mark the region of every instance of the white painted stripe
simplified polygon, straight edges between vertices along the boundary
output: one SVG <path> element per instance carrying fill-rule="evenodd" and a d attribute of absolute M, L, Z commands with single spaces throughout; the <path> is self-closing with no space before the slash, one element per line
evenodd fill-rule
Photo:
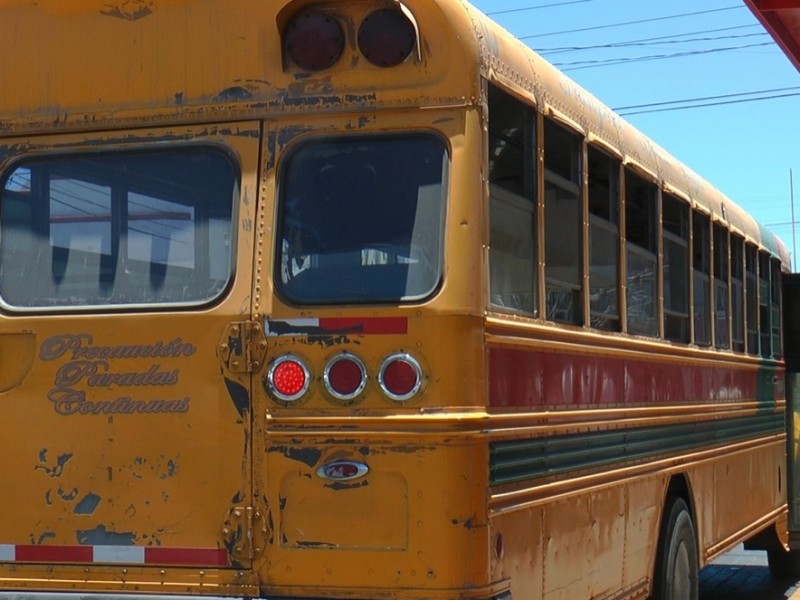
<path fill-rule="evenodd" d="M 0 544 L 0 561 L 15 561 L 16 559 L 15 545 L 4 544 Z"/>
<path fill-rule="evenodd" d="M 268 336 L 287 335 L 291 334 L 279 333 L 270 329 L 270 324 L 273 323 L 284 325 L 299 329 L 304 328 L 315 328 L 319 327 L 319 318 L 301 318 L 299 319 L 271 320 L 265 320 L 265 330 Z"/>
<path fill-rule="evenodd" d="M 100 563 L 115 563 L 144 564 L 145 558 L 145 548 L 140 546 L 109 546 L 99 545 L 93 547 L 93 562 Z"/>

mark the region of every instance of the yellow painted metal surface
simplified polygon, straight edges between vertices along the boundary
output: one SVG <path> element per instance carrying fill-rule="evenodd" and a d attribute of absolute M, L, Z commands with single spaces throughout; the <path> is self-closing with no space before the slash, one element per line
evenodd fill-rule
<path fill-rule="evenodd" d="M 0 457 L 0 589 L 417 599 L 492 598 L 510 589 L 514 598 L 642 598 L 647 596 L 660 511 L 669 475 L 684 473 L 695 494 L 714 499 L 696 508 L 702 547 L 712 553 L 743 533 L 767 506 L 780 512 L 779 440 L 768 440 L 728 456 L 722 451 L 502 487 L 489 485 L 490 444 L 550 433 L 572 433 L 606 428 L 616 420 L 642 425 L 668 422 L 677 412 L 663 407 L 637 411 L 489 414 L 486 345 L 548 348 L 563 352 L 598 341 L 588 332 L 565 332 L 521 319 L 486 317 L 487 222 L 483 78 L 498 82 L 562 120 L 566 119 L 716 214 L 724 202 L 736 227 L 755 242 L 762 235 L 750 218 L 714 193 L 696 195 L 704 184 L 461 0 L 407 0 L 420 28 L 419 53 L 390 71 L 369 65 L 360 55 L 352 34 L 370 9 L 390 3 L 336 0 L 327 3 L 243 0 L 0 0 L 0 168 L 9 169 L 22 158 L 88 151 L 204 145 L 225 149 L 241 169 L 232 249 L 236 276 L 219 302 L 186 310 L 0 313 L 0 434 L 12 450 Z M 450 160 L 443 285 L 429 301 L 409 305 L 297 307 L 276 297 L 273 284 L 278 175 L 288 153 L 310 138 L 398 131 L 432 132 L 445 140 Z M 280 33 L 290 14 L 314 3 L 336 12 L 349 35 L 343 59 L 329 70 L 311 75 L 291 66 L 283 55 Z M 403 334 L 268 335 L 271 320 L 401 318 L 408 328 Z M 407 351 L 418 357 L 424 372 L 422 395 L 407 404 L 392 402 L 380 393 L 375 377 L 384 356 Z M 272 359 L 292 351 L 311 365 L 311 391 L 300 404 L 288 407 L 272 400 L 263 381 Z M 359 354 L 371 378 L 355 402 L 338 402 L 323 390 L 322 369 L 330 358 L 344 351 Z M 139 563 L 117 549 L 206 551 L 225 563 L 176 565 L 171 558 Z M 618 340 L 604 349 L 610 355 L 642 354 L 658 349 L 675 362 L 696 360 L 697 352 Z M 318 469 L 338 460 L 367 464 L 368 476 L 335 484 L 320 477 Z M 734 484 L 745 470 L 748 484 L 763 489 L 738 513 L 739 504 L 713 490 Z M 52 547 L 52 559 L 9 560 L 11 548 Z M 96 549 L 106 560 L 65 560 L 75 547 Z M 754 407 L 730 403 L 728 415 L 752 414 Z M 676 415 L 687 423 L 696 413 Z"/>

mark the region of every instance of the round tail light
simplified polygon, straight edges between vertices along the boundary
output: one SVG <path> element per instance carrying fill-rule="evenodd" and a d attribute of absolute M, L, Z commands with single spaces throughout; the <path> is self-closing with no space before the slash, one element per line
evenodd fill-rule
<path fill-rule="evenodd" d="M 285 35 L 285 46 L 288 57 L 302 69 L 310 71 L 319 71 L 329 68 L 339 60 L 344 48 L 344 35 L 341 27 L 335 18 L 315 10 L 305 10 L 294 16 L 289 23 Z"/>
<path fill-rule="evenodd" d="M 358 31 L 358 42 L 359 50 L 366 59 L 373 64 L 380 67 L 393 67 L 405 61 L 411 54 L 417 42 L 417 31 L 416 26 L 409 16 L 397 8 L 384 8 L 371 12 L 362 22 Z"/>
<path fill-rule="evenodd" d="M 397 401 L 405 401 L 414 396 L 420 389 L 422 382 L 422 371 L 418 362 L 411 355 L 404 353 L 397 353 L 387 357 L 381 365 L 378 376 L 378 381 L 381 388 L 388 397 Z"/>
<path fill-rule="evenodd" d="M 310 383 L 310 374 L 307 368 L 300 359 L 292 355 L 286 355 L 276 359 L 272 364 L 266 375 L 265 384 L 269 392 L 277 399 L 284 402 L 293 402 L 299 400 L 308 390 Z"/>
<path fill-rule="evenodd" d="M 324 384 L 328 392 L 336 399 L 346 401 L 353 400 L 363 392 L 367 382 L 367 373 L 365 365 L 358 357 L 348 353 L 342 353 L 329 361 L 323 373 Z"/>

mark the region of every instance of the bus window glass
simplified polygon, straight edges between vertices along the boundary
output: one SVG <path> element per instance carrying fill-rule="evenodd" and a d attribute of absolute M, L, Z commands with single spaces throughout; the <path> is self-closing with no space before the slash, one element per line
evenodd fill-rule
<path fill-rule="evenodd" d="M 591 326 L 597 329 L 616 331 L 620 330 L 619 303 L 619 184 L 620 163 L 603 152 L 589 145 L 588 150 L 589 249 L 589 274 Z"/>
<path fill-rule="evenodd" d="M 625 185 L 625 226 L 627 281 L 627 314 L 628 332 L 653 337 L 658 335 L 656 282 L 657 250 L 656 225 L 657 187 L 630 170 L 626 170 Z"/>
<path fill-rule="evenodd" d="M 664 335 L 667 340 L 686 343 L 690 340 L 689 318 L 689 204 L 671 195 L 664 192 L 662 214 L 663 226 L 663 283 L 664 305 Z"/>
<path fill-rule="evenodd" d="M 693 234 L 692 241 L 693 263 L 693 279 L 694 289 L 693 308 L 694 342 L 699 345 L 704 346 L 711 345 L 712 340 L 711 335 L 710 277 L 711 267 L 710 252 L 710 218 L 703 214 L 695 212 L 693 216 Z"/>
<path fill-rule="evenodd" d="M 747 353 L 753 355 L 759 355 L 758 317 L 759 313 L 758 306 L 758 273 L 757 249 L 748 243 L 745 248 L 745 266 L 746 278 L 745 282 L 746 324 L 746 345 Z"/>
<path fill-rule="evenodd" d="M 190 150 L 123 152 L 45 157 L 18 165 L 5 180 L 0 199 L 0 250 L 3 259 L 0 274 L 0 295 L 7 306 L 22 309 L 205 303 L 221 295 L 232 275 L 233 202 L 238 192 L 238 174 L 228 155 L 218 150 L 194 148 Z"/>
<path fill-rule="evenodd" d="M 545 199 L 545 265 L 547 308 L 547 319 L 565 323 L 580 324 L 582 318 L 581 299 L 581 218 L 580 173 L 581 137 L 549 120 L 545 120 L 544 133 Z"/>
<path fill-rule="evenodd" d="M 715 345 L 719 348 L 729 348 L 729 286 L 728 263 L 729 259 L 728 250 L 728 234 L 727 229 L 715 223 L 713 227 L 714 237 L 714 284 L 715 324 L 714 328 L 715 336 Z"/>
<path fill-rule="evenodd" d="M 276 288 L 288 301 L 299 304 L 359 303 L 417 301 L 430 296 L 438 287 L 442 274 L 443 225 L 447 155 L 444 143 L 433 135 L 404 135 L 385 137 L 321 139 L 300 145 L 288 156 L 282 170 L 278 231 Z"/>
<path fill-rule="evenodd" d="M 772 343 L 773 356 L 777 358 L 782 357 L 782 343 L 781 332 L 782 328 L 781 281 L 781 262 L 773 258 L 770 262 L 771 274 L 771 321 Z"/>
<path fill-rule="evenodd" d="M 732 335 L 732 346 L 735 351 L 739 352 L 743 352 L 745 347 L 744 328 L 744 239 L 736 235 L 731 235 L 731 313 Z"/>
<path fill-rule="evenodd" d="M 769 255 L 764 252 L 758 252 L 759 271 L 759 313 L 760 353 L 762 357 L 771 357 L 773 352 L 771 335 L 772 329 L 772 307 L 770 273 L 770 262 Z"/>
<path fill-rule="evenodd" d="M 534 152 L 535 146 L 533 109 L 494 86 L 489 86 L 489 144 L 488 161 L 490 188 L 490 301 L 493 306 L 506 310 L 536 315 L 536 305 L 535 170 Z"/>

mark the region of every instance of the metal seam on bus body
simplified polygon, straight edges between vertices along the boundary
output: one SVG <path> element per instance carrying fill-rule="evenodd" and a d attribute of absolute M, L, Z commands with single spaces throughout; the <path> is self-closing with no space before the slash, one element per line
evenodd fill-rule
<path fill-rule="evenodd" d="M 752 416 L 684 424 L 634 428 L 611 431 L 593 431 L 585 433 L 490 443 L 489 474 L 491 486 L 514 483 L 636 461 L 650 460 L 672 453 L 701 449 L 767 435 L 777 435 L 784 431 L 784 415 L 779 412 Z"/>

